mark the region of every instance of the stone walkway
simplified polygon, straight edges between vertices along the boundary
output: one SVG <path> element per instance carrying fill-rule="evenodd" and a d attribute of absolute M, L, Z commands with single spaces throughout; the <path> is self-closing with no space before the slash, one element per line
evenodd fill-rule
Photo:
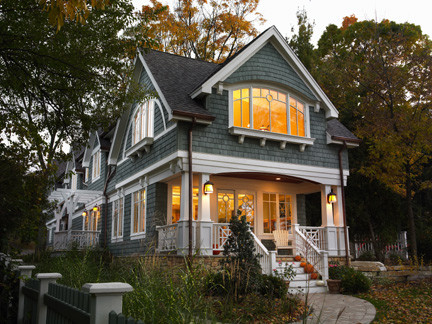
<path fill-rule="evenodd" d="M 308 304 L 313 307 L 313 314 L 309 317 L 307 322 L 315 324 L 315 323 L 332 324 L 336 323 L 341 324 L 356 324 L 360 323 L 365 324 L 371 323 L 374 318 L 376 313 L 375 307 L 367 301 L 351 296 L 339 294 L 310 294 L 308 297 Z"/>

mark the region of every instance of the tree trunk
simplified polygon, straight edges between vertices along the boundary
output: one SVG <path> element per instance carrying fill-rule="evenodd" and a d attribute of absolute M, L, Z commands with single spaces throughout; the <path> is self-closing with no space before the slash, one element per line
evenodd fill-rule
<path fill-rule="evenodd" d="M 408 219 L 409 241 L 409 247 L 410 255 L 413 257 L 417 257 L 417 252 L 416 233 L 415 222 L 412 203 L 412 187 L 411 180 L 408 175 L 407 177 L 406 186 L 406 199 L 407 205 Z"/>
<path fill-rule="evenodd" d="M 367 222 L 373 246 L 376 259 L 381 262 L 384 262 L 384 256 L 382 252 L 382 247 L 380 243 L 378 241 L 374 232 L 373 225 L 369 216 L 367 219 Z"/>

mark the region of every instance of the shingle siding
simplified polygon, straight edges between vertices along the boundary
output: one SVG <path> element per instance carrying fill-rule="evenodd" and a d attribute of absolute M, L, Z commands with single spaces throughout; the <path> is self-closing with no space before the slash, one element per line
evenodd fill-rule
<path fill-rule="evenodd" d="M 74 230 L 83 230 L 83 218 L 81 217 L 77 217 L 73 219 L 72 220 L 72 224 L 71 229 Z"/>
<path fill-rule="evenodd" d="M 235 83 L 247 81 L 252 81 L 256 80 L 274 82 L 285 85 L 305 96 L 310 99 L 316 101 L 317 99 L 295 71 L 279 53 L 272 44 L 268 43 L 246 62 L 241 66 L 229 77 L 223 83 Z"/>

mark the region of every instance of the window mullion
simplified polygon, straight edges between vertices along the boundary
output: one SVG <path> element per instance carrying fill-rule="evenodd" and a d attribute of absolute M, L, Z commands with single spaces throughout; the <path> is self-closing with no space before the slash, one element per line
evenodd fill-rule
<path fill-rule="evenodd" d="M 291 112 L 290 105 L 290 96 L 291 95 L 287 94 L 287 100 L 286 104 L 287 114 L 287 134 L 291 135 L 291 131 L 290 118 L 290 110 Z"/>

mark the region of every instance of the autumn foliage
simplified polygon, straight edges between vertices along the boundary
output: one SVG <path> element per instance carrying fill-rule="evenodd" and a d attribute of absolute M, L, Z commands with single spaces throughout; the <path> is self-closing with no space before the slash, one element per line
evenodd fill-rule
<path fill-rule="evenodd" d="M 148 14 L 156 10 L 161 10 L 158 21 L 143 22 L 140 27 L 150 37 L 155 39 L 160 43 L 152 48 L 183 56 L 201 59 L 206 61 L 221 62 L 236 53 L 249 41 L 259 33 L 253 24 L 263 21 L 262 16 L 256 12 L 259 0 L 177 0 L 173 8 L 166 6 L 156 0 L 151 0 L 152 6 L 143 6 L 140 14 L 145 19 Z"/>

